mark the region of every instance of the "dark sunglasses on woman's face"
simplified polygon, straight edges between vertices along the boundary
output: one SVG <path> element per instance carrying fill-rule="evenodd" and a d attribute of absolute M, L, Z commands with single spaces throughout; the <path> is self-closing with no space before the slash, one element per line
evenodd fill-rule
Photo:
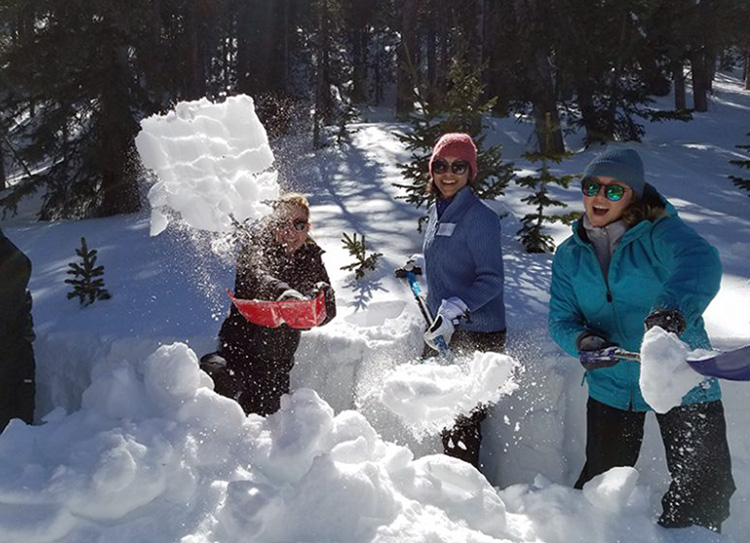
<path fill-rule="evenodd" d="M 447 172 L 449 168 L 455 175 L 462 175 L 468 172 L 469 168 L 469 163 L 463 160 L 459 160 L 449 163 L 441 158 L 433 162 L 432 168 L 434 174 L 443 174 Z"/>
<path fill-rule="evenodd" d="M 597 181 L 593 178 L 585 178 L 582 183 L 582 191 L 585 196 L 592 197 L 598 195 L 602 187 L 604 187 L 604 194 L 607 199 L 614 202 L 620 201 L 628 189 L 627 188 L 617 184 L 613 184 L 605 185 Z"/>
<path fill-rule="evenodd" d="M 275 227 L 279 229 L 283 229 L 292 228 L 297 231 L 303 231 L 307 227 L 308 223 L 308 219 L 297 219 L 293 220 L 285 219 L 276 219 L 273 223 Z"/>

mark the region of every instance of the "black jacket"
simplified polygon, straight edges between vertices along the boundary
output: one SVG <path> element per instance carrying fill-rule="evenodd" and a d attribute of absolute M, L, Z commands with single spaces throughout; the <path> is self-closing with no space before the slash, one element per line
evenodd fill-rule
<path fill-rule="evenodd" d="M 323 251 L 310 237 L 299 250 L 290 255 L 266 233 L 245 244 L 238 259 L 235 283 L 235 297 L 246 299 L 276 300 L 284 291 L 291 288 L 305 294 L 309 293 L 318 282 L 331 283 L 321 257 Z M 219 352 L 228 362 L 229 368 L 242 372 L 249 363 L 259 369 L 266 367 L 272 371 L 289 371 L 293 363 L 293 357 L 300 340 L 300 330 L 290 328 L 284 325 L 278 328 L 266 328 L 250 323 L 232 306 L 219 334 L 220 345 Z M 326 299 L 326 319 L 322 324 L 329 322 L 337 313 L 332 289 Z"/>
<path fill-rule="evenodd" d="M 12 418 L 20 418 L 29 423 L 33 422 L 35 383 L 35 364 L 31 343 L 34 338 L 31 314 L 31 297 L 27 287 L 31 273 L 31 263 L 27 256 L 11 242 L 0 230 L 0 432 Z"/>

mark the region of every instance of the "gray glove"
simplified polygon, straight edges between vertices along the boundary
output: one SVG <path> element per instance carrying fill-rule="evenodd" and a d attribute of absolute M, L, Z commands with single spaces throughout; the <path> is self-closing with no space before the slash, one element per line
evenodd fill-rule
<path fill-rule="evenodd" d="M 305 300 L 309 299 L 298 291 L 290 288 L 284 291 L 277 299 L 277 301 L 288 300 Z"/>

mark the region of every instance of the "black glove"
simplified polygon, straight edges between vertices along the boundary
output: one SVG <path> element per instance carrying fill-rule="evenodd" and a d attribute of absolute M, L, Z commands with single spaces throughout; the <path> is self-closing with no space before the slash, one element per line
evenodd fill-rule
<path fill-rule="evenodd" d="M 202 370 L 210 376 L 214 375 L 220 372 L 226 371 L 227 365 L 227 360 L 216 352 L 209 353 L 201 357 L 199 365 L 201 370 Z"/>
<path fill-rule="evenodd" d="M 576 345 L 579 351 L 595 351 L 604 349 L 615 345 L 615 344 L 602 335 L 592 331 L 585 331 L 577 337 Z"/>
<path fill-rule="evenodd" d="M 424 257 L 419 254 L 413 254 L 407 261 L 403 267 L 398 268 L 394 270 L 394 275 L 398 278 L 402 279 L 406 277 L 407 272 L 411 272 L 417 275 L 421 275 L 424 262 Z"/>
<path fill-rule="evenodd" d="M 321 291 L 326 297 L 329 296 L 329 291 L 331 290 L 331 286 L 327 283 L 323 281 L 318 281 L 320 282 L 315 283 L 313 287 L 307 292 L 307 296 L 311 299 L 315 299 Z"/>
<path fill-rule="evenodd" d="M 647 331 L 656 326 L 657 326 L 668 332 L 674 333 L 679 336 L 685 331 L 686 322 L 683 316 L 678 310 L 672 309 L 659 309 L 651 312 L 644 321 L 645 328 Z"/>
<path fill-rule="evenodd" d="M 618 346 L 601 335 L 591 331 L 585 331 L 577 339 L 576 344 L 579 351 L 579 359 L 584 369 L 589 370 L 610 367 L 618 363 L 620 361 L 614 356 Z"/>

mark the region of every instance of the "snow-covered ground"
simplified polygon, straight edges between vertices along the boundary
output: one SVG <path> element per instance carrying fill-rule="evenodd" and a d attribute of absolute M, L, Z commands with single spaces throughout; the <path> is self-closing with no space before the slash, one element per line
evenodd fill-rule
<path fill-rule="evenodd" d="M 378 122 L 360 122 L 343 145 L 313 152 L 301 134 L 273 146 L 281 186 L 308 194 L 312 205 L 313 235 L 322 247 L 339 305 L 339 316 L 327 326 L 304 334 L 292 378 L 295 393 L 285 399 L 280 412 L 265 419 L 244 415 L 234 403 L 214 394 L 195 357 L 213 349 L 216 333 L 230 303 L 224 291 L 233 286 L 232 256 L 213 235 L 172 222 L 159 236 L 151 237 L 150 209 L 138 215 L 74 222 L 39 223 L 32 220 L 33 204 L 2 223 L 4 233 L 27 253 L 34 265 L 31 287 L 35 305 L 38 427 L 14 421 L 0 437 L 0 541 L 12 543 L 49 542 L 426 542 L 600 542 L 745 541 L 750 529 L 750 418 L 745 383 L 723 383 L 734 474 L 738 488 L 722 537 L 699 528 L 669 532 L 654 524 L 668 479 L 658 429 L 650 415 L 642 455 L 635 470 L 622 468 L 592 482 L 583 492 L 570 488 L 583 463 L 585 393 L 579 363 L 559 352 L 545 332 L 551 255 L 527 255 L 514 237 L 524 210 L 521 188 L 511 187 L 500 201 L 513 212 L 503 220 L 509 331 L 508 352 L 522 367 L 491 411 L 484 429 L 483 476 L 469 466 L 439 454 L 437 437 L 417 435 L 379 399 L 393 369 L 414 360 L 421 349 L 421 317 L 408 287 L 391 273 L 422 245 L 415 225 L 422 212 L 397 199 L 398 163 L 409 158 L 394 134 L 406 126 L 383 120 L 382 111 L 363 112 Z M 683 218 L 719 249 L 724 267 L 723 288 L 705 315 L 715 348 L 727 349 L 750 343 L 750 199 L 725 177 L 737 171 L 727 161 L 745 157 L 734 145 L 747 142 L 750 96 L 733 77 L 723 75 L 716 84 L 709 114 L 698 114 L 692 123 L 649 124 L 644 142 L 635 146 L 644 158 L 649 179 L 677 208 Z M 82 235 L 97 250 L 111 298 L 84 309 L 66 298 L 65 272 Z M 504 143 L 504 157 L 528 168 L 519 158 L 532 137 L 528 124 L 497 118 L 491 124 L 488 141 Z M 340 267 L 353 261 L 341 243 L 342 232 L 366 234 L 368 250 L 382 252 L 377 269 L 359 280 Z M 584 150 L 573 138 L 567 143 L 580 153 L 559 167 L 559 172 L 579 173 L 597 150 Z M 556 191 L 574 209 L 582 209 L 579 189 Z M 566 226 L 552 229 L 558 244 L 569 234 Z"/>

